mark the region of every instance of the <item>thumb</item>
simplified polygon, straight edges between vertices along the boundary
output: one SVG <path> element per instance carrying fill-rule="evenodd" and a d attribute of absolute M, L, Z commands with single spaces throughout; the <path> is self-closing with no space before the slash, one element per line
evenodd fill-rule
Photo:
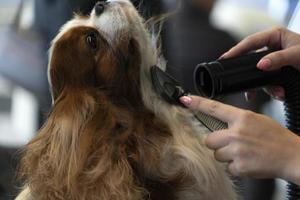
<path fill-rule="evenodd" d="M 258 68 L 262 70 L 270 71 L 279 69 L 284 66 L 290 65 L 296 67 L 297 67 L 299 61 L 298 56 L 299 58 L 299 49 L 297 48 L 288 48 L 288 49 L 277 51 L 269 54 L 261 59 L 257 65 Z"/>

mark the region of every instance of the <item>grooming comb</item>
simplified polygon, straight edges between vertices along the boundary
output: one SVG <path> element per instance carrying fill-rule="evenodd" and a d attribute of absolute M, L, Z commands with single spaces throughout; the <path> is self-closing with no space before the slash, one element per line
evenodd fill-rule
<path fill-rule="evenodd" d="M 171 104 L 180 106 L 185 107 L 180 101 L 179 98 L 183 96 L 189 95 L 189 93 L 185 90 L 182 87 L 177 80 L 156 66 L 152 66 L 150 70 L 151 74 L 152 82 L 154 89 L 156 92 L 158 94 L 166 101 Z M 227 123 L 221 121 L 213 117 L 200 112 L 196 112 L 195 115 L 196 119 L 202 124 L 209 130 L 212 132 L 218 130 L 225 129 L 228 127 Z"/>

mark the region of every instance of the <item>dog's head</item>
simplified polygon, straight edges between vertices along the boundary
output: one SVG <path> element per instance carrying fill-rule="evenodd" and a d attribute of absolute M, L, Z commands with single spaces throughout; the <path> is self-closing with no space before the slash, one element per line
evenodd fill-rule
<path fill-rule="evenodd" d="M 48 68 L 48 76 L 50 83 L 54 103 L 59 97 L 64 96 L 74 90 L 82 89 L 86 90 L 98 88 L 109 91 L 112 96 L 134 98 L 138 93 L 141 70 L 146 70 L 156 62 L 155 55 L 155 51 L 151 44 L 149 35 L 145 29 L 143 22 L 133 5 L 127 0 L 112 0 L 108 1 L 101 1 L 97 3 L 89 16 L 77 16 L 63 26 L 60 32 L 53 41 L 50 51 L 50 60 Z M 139 69 L 144 65 L 146 69 Z"/>

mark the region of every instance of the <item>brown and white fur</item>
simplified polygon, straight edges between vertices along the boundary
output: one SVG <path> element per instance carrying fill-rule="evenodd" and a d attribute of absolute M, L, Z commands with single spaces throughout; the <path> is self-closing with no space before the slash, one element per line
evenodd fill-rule
<path fill-rule="evenodd" d="M 25 181 L 24 188 L 16 200 L 140 200 L 144 199 L 159 200 L 230 200 L 236 198 L 232 183 L 228 177 L 222 165 L 213 159 L 213 153 L 204 146 L 203 141 L 206 130 L 193 120 L 193 115 L 185 109 L 175 106 L 169 105 L 154 92 L 150 78 L 150 66 L 157 65 L 164 69 L 165 64 L 158 54 L 155 46 L 138 13 L 128 0 L 110 0 L 101 16 L 95 16 L 95 10 L 87 17 L 77 16 L 65 24 L 53 42 L 50 50 L 49 75 L 53 100 L 53 107 L 45 124 L 36 138 L 27 145 L 21 163 L 21 175 Z"/>

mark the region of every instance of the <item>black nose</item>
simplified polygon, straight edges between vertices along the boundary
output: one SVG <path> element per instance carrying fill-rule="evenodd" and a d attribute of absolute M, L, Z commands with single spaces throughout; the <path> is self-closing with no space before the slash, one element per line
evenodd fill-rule
<path fill-rule="evenodd" d="M 106 4 L 107 4 L 107 0 L 102 0 L 98 2 L 97 2 L 95 6 L 95 12 L 97 16 L 99 16 L 104 12 Z"/>

